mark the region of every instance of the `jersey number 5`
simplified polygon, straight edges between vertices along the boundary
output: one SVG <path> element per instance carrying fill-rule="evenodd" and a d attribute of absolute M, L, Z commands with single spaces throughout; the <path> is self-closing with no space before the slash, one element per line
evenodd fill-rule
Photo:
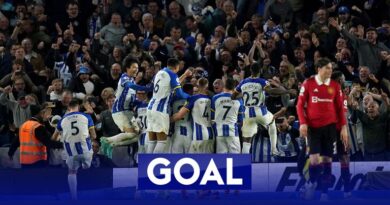
<path fill-rule="evenodd" d="M 72 121 L 71 124 L 72 133 L 70 134 L 75 135 L 79 134 L 79 129 L 75 124 L 78 122 L 76 121 Z"/>

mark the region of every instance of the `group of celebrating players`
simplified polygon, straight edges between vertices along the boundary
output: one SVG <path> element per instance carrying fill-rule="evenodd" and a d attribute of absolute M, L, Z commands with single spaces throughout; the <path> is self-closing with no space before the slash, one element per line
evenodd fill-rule
<path fill-rule="evenodd" d="M 272 154 L 277 156 L 277 131 L 273 114 L 266 109 L 265 102 L 265 92 L 272 94 L 278 94 L 279 90 L 270 86 L 267 80 L 260 78 L 260 65 L 255 63 L 250 66 L 251 76 L 243 80 L 237 86 L 235 79 L 225 79 L 223 92 L 210 97 L 208 93 L 209 81 L 205 78 L 198 79 L 197 84 L 198 92 L 192 96 L 192 90 L 186 89 L 181 86 L 192 73 L 188 69 L 181 77 L 177 76 L 180 66 L 179 60 L 172 58 L 167 61 L 167 67 L 158 71 L 153 80 L 153 86 L 141 86 L 136 84 L 134 80 L 138 72 L 138 61 L 132 58 L 126 58 L 123 63 L 125 70 L 119 81 L 112 113 L 113 120 L 123 133 L 138 133 L 139 153 L 250 153 L 251 145 L 251 137 L 255 135 L 259 124 L 266 128 L 270 137 Z M 332 63 L 326 59 L 320 59 L 317 66 L 318 74 L 303 83 L 298 100 L 297 109 L 300 125 L 300 135 L 308 138 L 308 147 L 310 147 L 310 177 L 306 186 L 306 197 L 311 198 L 318 182 L 322 182 L 324 194 L 326 194 L 325 185 L 331 173 L 331 158 L 333 154 L 333 145 L 337 137 L 346 147 L 348 136 L 344 111 L 344 100 L 340 85 L 335 81 L 331 80 L 332 70 Z M 90 137 L 95 138 L 92 120 L 85 114 L 78 112 L 77 104 L 58 124 L 56 133 L 62 133 L 68 155 L 67 163 L 70 171 L 68 179 L 72 195 L 75 199 L 77 183 L 75 176 L 78 166 L 89 167 L 92 156 Z M 324 165 L 323 171 L 320 170 L 320 156 Z M 242 142 L 240 142 L 240 133 L 242 133 Z M 336 134 L 339 129 L 340 135 Z"/>

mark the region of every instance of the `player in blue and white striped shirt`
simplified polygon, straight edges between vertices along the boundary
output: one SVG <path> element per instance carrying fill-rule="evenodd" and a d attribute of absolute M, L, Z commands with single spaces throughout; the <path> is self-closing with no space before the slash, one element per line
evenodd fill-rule
<path fill-rule="evenodd" d="M 232 96 L 232 99 L 236 99 L 241 92 L 243 97 L 245 108 L 245 115 L 243 123 L 242 133 L 243 137 L 243 142 L 242 153 L 249 153 L 251 145 L 251 139 L 253 135 L 257 133 L 257 129 L 258 123 L 268 129 L 269 134 L 271 141 L 271 149 L 273 154 L 276 155 L 277 153 L 276 143 L 277 141 L 277 132 L 273 114 L 267 110 L 267 108 L 264 103 L 265 99 L 265 91 L 274 94 L 278 94 L 279 89 L 272 89 L 269 85 L 268 81 L 259 77 L 260 73 L 260 66 L 257 62 L 251 65 L 251 76 L 245 79 L 237 86 L 235 91 Z"/>
<path fill-rule="evenodd" d="M 171 153 L 188 153 L 191 144 L 192 138 L 192 131 L 191 116 L 188 112 L 181 120 L 175 122 L 174 125 L 174 131 L 172 139 L 172 142 Z M 173 112 L 173 113 L 177 113 L 183 107 L 184 107 L 187 100 L 185 99 L 174 99 L 173 106 L 172 104 Z M 183 86 L 183 90 L 187 93 L 191 95 L 192 95 L 193 91 L 193 85 L 191 84 L 186 84 L 184 85 Z"/>
<path fill-rule="evenodd" d="M 137 94 L 137 100 L 135 104 L 135 114 L 136 120 L 140 129 L 140 133 L 138 141 L 138 153 L 146 153 L 147 142 L 148 138 L 147 127 L 147 117 L 148 97 L 147 93 L 143 91 L 138 91 Z"/>
<path fill-rule="evenodd" d="M 128 57 L 124 59 L 123 66 L 126 72 L 121 75 L 115 95 L 116 97 L 112 110 L 112 116 L 115 123 L 122 132 L 126 132 L 130 133 L 134 132 L 133 126 L 131 122 L 133 115 L 134 103 L 136 99 L 136 91 L 151 91 L 151 88 L 146 87 L 137 85 L 134 81 L 134 77 L 138 74 L 138 62 L 134 59 Z"/>
<path fill-rule="evenodd" d="M 198 80 L 198 84 L 199 94 L 189 97 L 184 107 L 181 108 L 178 113 L 174 114 L 171 121 L 177 121 L 183 118 L 186 114 L 191 112 L 193 133 L 192 140 L 190 148 L 189 153 L 214 153 L 214 134 L 212 128 L 210 119 L 211 103 L 211 98 L 207 95 L 208 89 L 208 81 L 205 77 Z"/>
<path fill-rule="evenodd" d="M 52 135 L 55 140 L 61 133 L 61 139 L 64 143 L 64 147 L 68 155 L 66 162 L 69 170 L 68 179 L 69 186 L 71 193 L 72 199 L 77 199 L 77 171 L 80 166 L 85 169 L 90 167 L 92 160 L 93 153 L 92 146 L 92 139 L 95 140 L 96 138 L 96 134 L 94 128 L 94 124 L 91 117 L 85 113 L 79 112 L 79 106 L 78 101 L 74 100 L 69 103 L 68 109 L 68 113 L 58 122 L 56 132 Z"/>
<path fill-rule="evenodd" d="M 180 64 L 179 60 L 173 58 L 169 58 L 167 62 L 167 67 L 161 70 L 155 75 L 154 82 L 153 96 L 149 103 L 148 107 L 147 116 L 147 123 L 149 138 L 147 153 L 164 153 L 166 149 L 167 137 L 169 130 L 170 125 L 169 116 L 170 111 L 169 109 L 173 92 L 175 92 L 177 99 L 184 99 L 188 98 L 188 94 L 184 93 L 181 88 L 180 81 L 176 73 L 180 70 Z M 188 69 L 188 72 L 184 73 L 181 79 L 184 80 L 186 76 L 192 74 Z"/>
<path fill-rule="evenodd" d="M 211 119 L 213 123 L 213 129 L 215 133 L 217 146 L 216 147 L 216 153 L 239 153 L 241 152 L 239 136 L 239 128 L 242 124 L 244 108 L 242 100 L 232 100 L 231 96 L 234 90 L 235 85 L 235 81 L 232 79 L 227 79 L 225 83 L 224 91 L 221 93 L 216 95 L 212 98 L 211 107 Z"/>

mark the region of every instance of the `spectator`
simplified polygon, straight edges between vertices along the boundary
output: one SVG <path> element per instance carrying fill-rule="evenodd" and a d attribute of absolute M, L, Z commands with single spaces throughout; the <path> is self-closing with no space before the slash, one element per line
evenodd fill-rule
<path fill-rule="evenodd" d="M 141 33 L 144 39 L 150 39 L 158 37 L 159 39 L 162 35 L 162 30 L 158 30 L 154 24 L 154 20 L 153 15 L 149 13 L 146 13 L 142 15 L 142 22 Z"/>
<path fill-rule="evenodd" d="M 44 123 L 50 118 L 52 109 L 50 104 L 43 104 L 42 106 L 32 105 L 29 109 L 31 113 L 32 117 L 22 124 L 20 130 L 19 137 L 15 138 L 10 147 L 8 153 L 9 158 L 12 159 L 15 151 L 20 145 L 20 162 L 23 168 L 35 168 L 39 167 L 41 168 L 47 166 L 48 161 L 47 157 L 47 148 L 63 148 L 63 142 L 53 141 L 51 139 L 51 135 L 46 131 Z"/>
<path fill-rule="evenodd" d="M 176 27 L 176 29 L 180 28 L 181 32 L 186 33 L 185 21 L 185 17 L 182 14 L 181 8 L 179 3 L 175 1 L 173 1 L 169 4 L 168 9 L 168 18 L 165 23 L 164 29 L 164 33 L 167 37 L 170 33 L 172 36 L 172 28 L 175 27 Z"/>
<path fill-rule="evenodd" d="M 109 48 L 113 48 L 114 46 L 118 46 L 121 44 L 122 38 L 126 33 L 126 31 L 123 27 L 121 20 L 121 16 L 117 13 L 113 13 L 111 16 L 111 20 L 109 24 L 103 27 L 100 31 L 100 44 L 103 45 L 108 44 Z"/>
<path fill-rule="evenodd" d="M 13 117 L 13 125 L 17 128 L 18 128 L 26 121 L 31 117 L 30 106 L 26 100 L 26 94 L 22 92 L 19 93 L 16 99 L 17 100 L 8 99 L 8 95 L 10 94 L 12 90 L 11 86 L 8 86 L 4 88 L 3 93 L 0 94 L 0 104 L 1 104 L 11 111 L 12 111 Z"/>
<path fill-rule="evenodd" d="M 88 37 L 88 28 L 86 24 L 87 22 L 85 16 L 88 16 L 90 11 L 86 11 L 80 12 L 80 4 L 75 1 L 69 1 L 66 5 L 66 10 L 67 16 L 59 22 L 58 21 L 57 33 L 60 35 L 64 34 L 62 32 L 68 29 L 69 29 L 72 34 L 78 42 L 82 42 L 83 40 L 84 39 Z"/>
<path fill-rule="evenodd" d="M 24 48 L 25 54 L 25 59 L 31 64 L 34 71 L 34 72 L 39 73 L 40 71 L 45 69 L 44 61 L 43 60 L 42 56 L 34 51 L 33 50 L 33 46 L 31 40 L 32 39 L 26 38 L 21 42 L 22 47 Z"/>
<path fill-rule="evenodd" d="M 55 106 L 53 109 L 53 116 L 55 115 L 64 116 L 64 115 L 67 111 L 68 106 L 69 104 L 73 99 L 73 95 L 72 91 L 68 90 L 63 90 L 61 97 L 61 100 L 55 102 Z"/>
<path fill-rule="evenodd" d="M 165 24 L 166 19 L 161 14 L 159 5 L 157 1 L 155 0 L 150 0 L 148 3 L 147 7 L 147 11 L 153 16 L 153 23 L 157 31 L 163 35 L 158 37 L 162 38 L 163 37 Z"/>
<path fill-rule="evenodd" d="M 120 129 L 117 126 L 114 122 L 114 121 L 112 117 L 112 109 L 115 99 L 115 95 L 110 95 L 106 98 L 105 102 L 108 108 L 105 110 L 100 114 L 101 122 L 101 126 L 102 136 L 107 137 L 109 137 L 117 135 L 121 133 Z"/>
<path fill-rule="evenodd" d="M 271 15 L 273 18 L 277 16 L 280 20 L 282 25 L 286 24 L 285 27 L 289 27 L 292 21 L 293 13 L 292 7 L 291 6 L 290 1 L 286 0 L 271 0 L 266 3 L 265 13 L 264 16 L 265 18 L 269 18 Z"/>
<path fill-rule="evenodd" d="M 372 74 L 376 74 L 379 70 L 381 61 L 380 56 L 380 51 L 386 51 L 390 53 L 390 49 L 381 42 L 377 41 L 378 34 L 376 29 L 371 27 L 366 30 L 366 40 L 359 39 L 355 36 L 343 29 L 334 18 L 330 18 L 329 24 L 334 27 L 339 31 L 340 31 L 343 36 L 349 40 L 352 46 L 356 51 L 358 55 L 359 63 L 360 66 L 367 66 L 370 70 Z"/>
<path fill-rule="evenodd" d="M 128 33 L 132 33 L 137 37 L 141 35 L 142 33 L 141 28 L 142 30 L 142 14 L 141 9 L 137 6 L 136 6 L 132 8 L 130 12 L 130 16 L 128 16 L 125 22 L 125 24 L 124 26 L 126 30 Z"/>
<path fill-rule="evenodd" d="M 355 101 L 353 104 L 354 113 L 358 119 L 362 122 L 363 132 L 364 158 L 365 161 L 382 161 L 386 160 L 386 153 L 387 149 L 386 145 L 387 139 L 387 132 L 377 132 L 377 130 L 387 130 L 387 122 L 389 119 L 389 100 L 386 94 L 381 92 L 382 101 L 387 107 L 387 113 L 379 113 L 379 106 L 376 101 L 372 101 L 368 104 L 367 113 L 365 113 L 358 109 L 358 103 Z"/>
<path fill-rule="evenodd" d="M 76 78 L 74 78 L 70 84 L 69 88 L 74 92 L 76 96 L 79 100 L 83 100 L 85 96 L 85 95 L 89 95 L 93 94 L 96 95 L 96 93 L 98 90 L 95 84 L 95 83 L 92 82 L 90 78 L 90 72 L 89 68 L 82 66 L 84 67 L 80 67 L 80 69 L 78 73 Z"/>
<path fill-rule="evenodd" d="M 288 121 L 286 117 L 281 117 L 279 118 L 275 118 L 277 127 L 278 129 L 278 138 L 277 145 L 279 153 L 279 154 L 276 158 L 277 163 L 278 162 L 296 162 L 297 160 L 298 155 L 299 151 L 299 147 L 297 139 L 299 139 L 299 131 L 291 126 Z"/>
<path fill-rule="evenodd" d="M 52 101 L 59 101 L 61 100 L 61 96 L 63 92 L 63 83 L 61 79 L 54 79 L 52 82 L 51 86 L 49 86 L 47 91 L 47 95 L 49 95 L 49 100 Z"/>
<path fill-rule="evenodd" d="M 130 14 L 131 10 L 132 9 L 134 5 L 133 0 L 117 0 L 119 1 L 114 1 L 116 2 L 112 4 L 112 12 L 118 12 L 122 18 L 122 20 L 126 20 L 124 19 Z"/>
<path fill-rule="evenodd" d="M 100 145 L 95 141 L 92 142 L 93 156 L 91 164 L 91 168 L 111 168 L 116 167 L 112 160 L 106 156 L 101 154 L 99 154 L 100 149 Z"/>

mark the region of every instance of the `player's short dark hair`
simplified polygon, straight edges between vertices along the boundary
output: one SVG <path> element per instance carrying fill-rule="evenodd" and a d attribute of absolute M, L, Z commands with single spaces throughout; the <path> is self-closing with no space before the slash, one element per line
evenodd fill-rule
<path fill-rule="evenodd" d="M 209 83 L 207 79 L 205 78 L 200 78 L 197 83 L 200 88 L 203 88 L 208 87 L 208 83 Z"/>
<path fill-rule="evenodd" d="M 137 63 L 138 65 L 138 60 L 135 58 L 129 56 L 124 59 L 122 65 L 123 63 L 122 67 L 125 71 L 129 68 L 130 68 L 132 64 Z"/>
<path fill-rule="evenodd" d="M 180 64 L 180 61 L 178 59 L 174 58 L 169 58 L 167 61 L 167 66 L 170 67 L 175 67 Z"/>
<path fill-rule="evenodd" d="M 327 58 L 320 58 L 317 62 L 316 64 L 315 62 L 315 68 L 321 68 L 329 64 L 330 63 L 332 62 Z"/>
<path fill-rule="evenodd" d="M 79 106 L 80 105 L 78 100 L 77 99 L 73 99 L 73 101 L 72 99 L 68 106 L 70 108 L 74 108 Z"/>
<path fill-rule="evenodd" d="M 250 70 L 252 75 L 258 75 L 260 72 L 261 67 L 259 63 L 255 62 L 257 63 L 254 63 L 251 65 Z"/>
<path fill-rule="evenodd" d="M 228 90 L 232 90 L 234 89 L 236 85 L 236 81 L 232 78 L 227 78 L 224 84 L 224 87 Z"/>

